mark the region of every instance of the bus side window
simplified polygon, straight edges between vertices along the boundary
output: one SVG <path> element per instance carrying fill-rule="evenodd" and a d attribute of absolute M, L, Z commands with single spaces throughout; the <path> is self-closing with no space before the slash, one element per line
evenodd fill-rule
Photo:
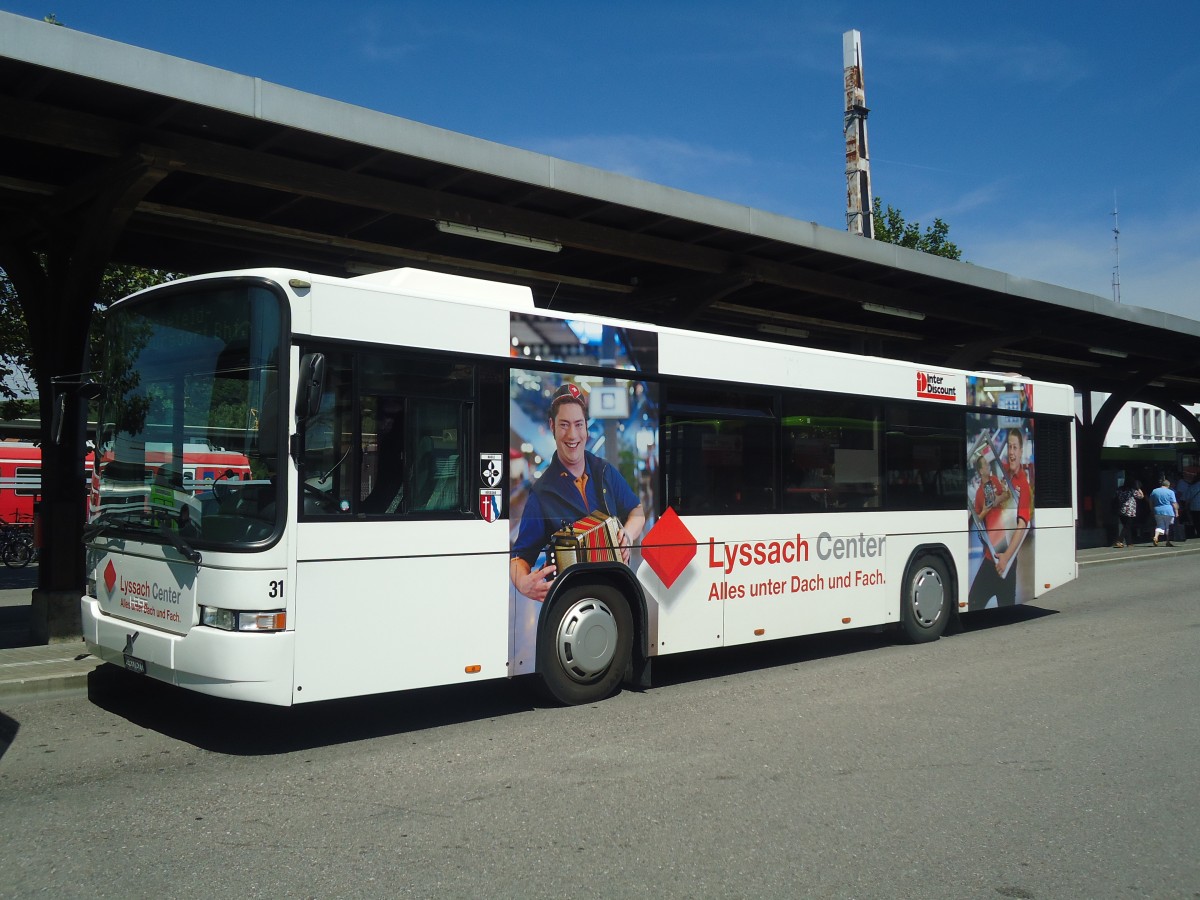
<path fill-rule="evenodd" d="M 305 516 L 341 516 L 349 508 L 353 496 L 355 427 L 352 381 L 351 354 L 331 350 L 326 352 L 326 374 L 318 412 L 304 421 L 303 428 L 302 482 L 299 486 L 301 509 Z"/>
<path fill-rule="evenodd" d="M 882 410 L 880 404 L 852 396 L 795 392 L 784 396 L 784 441 L 789 456 L 784 471 L 784 509 L 788 512 L 809 512 L 818 510 L 878 508 L 880 502 Z"/>
<path fill-rule="evenodd" d="M 966 481 L 964 445 L 967 438 L 960 410 L 931 405 L 893 401 L 887 405 L 885 457 L 888 463 L 884 502 L 889 509 L 953 509 L 962 507 Z"/>
<path fill-rule="evenodd" d="M 443 511 L 458 510 L 463 506 L 461 465 L 463 406 L 458 400 L 421 400 L 413 402 L 414 414 L 420 429 L 413 452 L 411 483 L 414 510 L 429 511 Z"/>
<path fill-rule="evenodd" d="M 723 418 L 676 417 L 668 413 L 664 424 L 665 451 L 675 476 L 669 476 L 668 493 L 676 510 L 693 514 L 746 514 L 770 512 L 775 509 L 775 441 L 776 423 L 773 419 L 740 417 L 725 414 Z"/>
<path fill-rule="evenodd" d="M 406 511 L 404 476 L 405 467 L 404 448 L 405 420 L 403 398 L 363 398 L 363 464 L 364 468 L 363 487 L 364 495 L 360 504 L 360 511 L 366 515 L 393 515 Z"/>
<path fill-rule="evenodd" d="M 377 519 L 410 516 L 427 512 L 469 514 L 474 508 L 468 501 L 465 456 L 472 419 L 472 394 L 475 389 L 475 367 L 454 359 L 429 357 L 408 352 L 365 349 L 353 352 L 325 349 L 326 371 L 319 413 L 306 419 L 303 441 L 303 515 Z"/>

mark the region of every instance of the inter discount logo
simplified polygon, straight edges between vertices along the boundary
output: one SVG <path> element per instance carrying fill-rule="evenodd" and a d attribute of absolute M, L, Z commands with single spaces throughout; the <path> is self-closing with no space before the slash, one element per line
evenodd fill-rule
<path fill-rule="evenodd" d="M 916 378 L 916 396 L 921 399 L 956 401 L 958 397 L 958 387 L 949 376 L 933 373 L 918 371 Z"/>

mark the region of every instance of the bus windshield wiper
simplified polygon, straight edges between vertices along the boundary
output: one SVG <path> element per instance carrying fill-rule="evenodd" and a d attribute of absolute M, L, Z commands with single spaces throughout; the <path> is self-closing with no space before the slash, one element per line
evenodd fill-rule
<path fill-rule="evenodd" d="M 150 521 L 138 521 L 132 516 L 145 514 L 140 511 L 112 511 L 104 513 L 84 527 L 83 536 L 85 542 L 92 540 L 111 528 L 118 527 L 140 532 L 151 533 L 155 531 L 154 525 Z"/>
<path fill-rule="evenodd" d="M 157 525 L 141 510 L 131 511 L 113 511 L 102 514 L 99 518 L 84 527 L 84 541 L 89 542 L 111 528 L 121 528 L 144 534 L 154 534 L 162 536 L 187 559 L 197 566 L 201 564 L 202 558 L 201 553 L 191 546 L 186 539 L 166 522 Z"/>
<path fill-rule="evenodd" d="M 202 561 L 202 556 L 200 552 L 196 550 L 182 537 L 178 531 L 171 528 L 164 522 L 160 527 L 160 533 L 186 558 L 199 568 Z"/>

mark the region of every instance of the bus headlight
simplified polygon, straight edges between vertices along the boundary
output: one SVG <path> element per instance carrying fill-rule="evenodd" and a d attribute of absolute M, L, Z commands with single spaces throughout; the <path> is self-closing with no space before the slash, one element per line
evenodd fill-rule
<path fill-rule="evenodd" d="M 202 625 L 228 631 L 251 632 L 274 632 L 286 630 L 286 612 L 281 610 L 269 611 L 239 611 L 206 606 L 201 608 L 200 620 Z"/>

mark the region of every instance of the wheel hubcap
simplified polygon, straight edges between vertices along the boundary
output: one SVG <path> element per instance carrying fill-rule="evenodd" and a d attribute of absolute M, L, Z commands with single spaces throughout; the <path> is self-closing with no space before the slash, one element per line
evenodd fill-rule
<path fill-rule="evenodd" d="M 562 618 L 556 637 L 556 643 L 559 660 L 565 672 L 573 679 L 580 682 L 593 681 L 604 673 L 611 664 L 616 652 L 618 637 L 616 619 L 606 604 L 594 598 L 587 598 L 574 603 Z"/>
<path fill-rule="evenodd" d="M 925 627 L 930 626 L 936 622 L 942 613 L 946 602 L 946 590 L 939 573 L 931 567 L 922 567 L 913 577 L 912 604 L 914 617 L 918 623 Z"/>

